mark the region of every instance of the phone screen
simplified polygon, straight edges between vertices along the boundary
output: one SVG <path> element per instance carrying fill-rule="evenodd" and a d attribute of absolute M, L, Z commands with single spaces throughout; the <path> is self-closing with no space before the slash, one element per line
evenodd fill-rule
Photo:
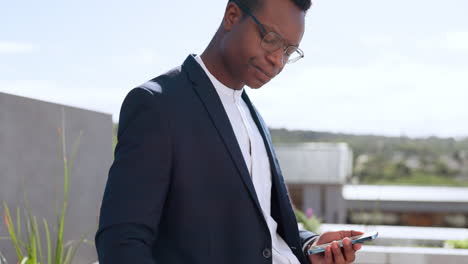
<path fill-rule="evenodd" d="M 376 239 L 378 235 L 378 231 L 373 233 L 366 233 L 356 236 L 350 237 L 352 244 L 361 243 L 365 241 L 372 240 Z M 332 244 L 333 243 L 325 243 L 327 244 L 323 244 L 311 247 L 308 251 L 308 255 L 316 254 L 324 252 L 326 248 Z M 343 246 L 342 240 L 338 240 L 340 241 L 336 241 L 339 243 L 340 247 L 344 247 Z"/>

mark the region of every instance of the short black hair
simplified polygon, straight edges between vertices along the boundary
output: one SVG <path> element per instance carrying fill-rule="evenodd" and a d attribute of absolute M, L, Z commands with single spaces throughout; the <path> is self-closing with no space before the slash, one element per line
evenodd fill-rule
<path fill-rule="evenodd" d="M 239 2 L 253 12 L 258 10 L 262 5 L 263 4 L 269 0 L 229 0 L 229 2 Z M 283 0 L 286 1 L 291 1 L 299 8 L 303 11 L 305 12 L 310 8 L 312 4 L 312 0 Z"/>

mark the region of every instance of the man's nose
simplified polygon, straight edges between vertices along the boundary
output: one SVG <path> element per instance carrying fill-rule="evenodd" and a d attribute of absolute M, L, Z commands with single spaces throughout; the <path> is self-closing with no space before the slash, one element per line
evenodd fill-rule
<path fill-rule="evenodd" d="M 284 65 L 284 53 L 283 49 L 280 48 L 273 52 L 269 52 L 267 55 L 267 57 L 270 62 L 274 67 L 275 71 L 275 75 L 279 73 L 283 67 Z"/>

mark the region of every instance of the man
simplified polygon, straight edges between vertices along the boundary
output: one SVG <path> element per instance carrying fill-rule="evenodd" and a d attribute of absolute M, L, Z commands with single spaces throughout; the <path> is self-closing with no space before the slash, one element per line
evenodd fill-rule
<path fill-rule="evenodd" d="M 267 127 L 242 87 L 259 88 L 281 72 L 285 64 L 303 58 L 303 53 L 298 47 L 303 35 L 305 14 L 311 4 L 309 0 L 235 0 L 228 3 L 221 25 L 210 43 L 201 56 L 190 55 L 181 66 L 134 89 L 127 96 L 122 106 L 114 162 L 110 170 L 101 210 L 99 229 L 95 237 L 100 264 L 136 263 L 141 264 L 250 264 L 266 263 L 283 264 L 352 263 L 361 245 L 351 245 L 349 238 L 344 239 L 344 248 L 340 249 L 335 243 L 322 254 L 308 256 L 304 253 L 308 246 L 330 242 L 362 233 L 354 231 L 328 232 L 319 236 L 304 230 L 299 231 Z"/>

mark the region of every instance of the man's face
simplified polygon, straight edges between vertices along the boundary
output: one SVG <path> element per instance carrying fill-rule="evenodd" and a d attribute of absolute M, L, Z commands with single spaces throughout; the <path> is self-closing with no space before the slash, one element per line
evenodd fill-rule
<path fill-rule="evenodd" d="M 280 48 L 274 52 L 270 52 L 264 49 L 261 45 L 264 33 L 251 17 L 245 15 L 234 22 L 223 40 L 223 52 L 225 55 L 225 64 L 229 69 L 235 79 L 252 88 L 259 88 L 265 84 L 281 72 L 284 66 L 283 59 L 284 49 Z M 298 46 L 304 33 L 304 24 L 305 12 L 301 10 L 290 0 L 264 0 L 259 9 L 253 12 L 253 15 L 260 21 L 267 31 L 273 31 L 282 37 L 285 41 L 285 45 Z M 239 15 L 245 14 L 235 5 L 232 9 L 237 9 Z M 225 16 L 234 15 L 236 14 L 230 14 L 229 6 Z"/>

